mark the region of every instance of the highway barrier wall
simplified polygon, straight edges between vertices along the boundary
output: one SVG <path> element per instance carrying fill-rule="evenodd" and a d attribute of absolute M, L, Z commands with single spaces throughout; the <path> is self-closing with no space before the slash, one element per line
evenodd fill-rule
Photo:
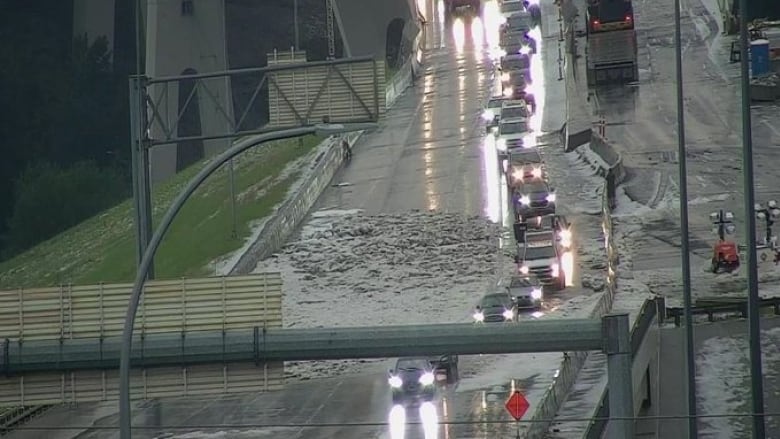
<path fill-rule="evenodd" d="M 280 273 L 264 273 L 259 275 L 150 281 L 146 285 L 135 323 L 135 332 L 139 338 L 148 334 L 173 333 L 185 340 L 186 335 L 199 331 L 221 331 L 252 328 L 259 324 L 268 328 L 281 328 L 282 282 Z M 70 339 L 104 339 L 121 336 L 132 284 L 101 284 L 85 286 L 65 285 L 49 288 L 0 291 L 0 338 L 20 349 L 29 341 L 51 342 L 54 346 Z M 284 382 L 283 363 L 234 363 L 183 367 L 145 368 L 141 366 L 133 369 L 133 398 L 141 398 L 187 395 L 212 395 L 280 389 Z M 111 400 L 118 396 L 117 371 L 94 370 L 90 371 L 17 374 L 7 373 L 0 377 L 0 406 L 18 406 Z M 48 360 L 56 364 L 57 355 Z"/>
<path fill-rule="evenodd" d="M 622 155 L 616 151 L 609 141 L 597 133 L 593 132 L 591 136 L 589 143 L 576 148 L 576 152 L 584 162 L 588 163 L 598 175 L 605 179 L 611 174 L 614 178 L 614 184 L 618 185 L 624 181 L 626 176 L 626 172 L 623 164 Z"/>
<path fill-rule="evenodd" d="M 531 426 L 526 434 L 528 438 L 544 437 L 566 398 L 587 358 L 589 352 L 566 352 L 558 369 L 558 373 L 542 399 L 540 404 L 533 413 Z M 613 225 L 611 216 L 612 206 L 605 183 L 602 200 L 602 227 L 605 245 L 605 257 L 608 262 L 605 272 L 606 280 L 605 290 L 592 310 L 588 318 L 599 318 L 611 311 L 617 286 L 617 266 L 619 262 L 618 252 L 613 237 Z"/>
<path fill-rule="evenodd" d="M 565 67 L 564 71 L 566 94 L 566 123 L 562 130 L 565 151 L 570 152 L 591 141 L 592 126 L 588 100 L 588 89 L 584 79 L 585 68 L 584 55 L 578 58 L 576 44 L 571 51 L 567 50 L 565 54 Z M 566 31 L 570 41 L 574 31 L 574 24 L 569 24 Z"/>

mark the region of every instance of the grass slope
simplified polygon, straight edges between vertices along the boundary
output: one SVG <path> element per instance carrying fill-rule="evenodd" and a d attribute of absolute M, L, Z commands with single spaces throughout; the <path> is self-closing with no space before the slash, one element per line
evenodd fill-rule
<path fill-rule="evenodd" d="M 312 136 L 303 139 L 302 145 L 295 140 L 274 143 L 265 148 L 249 151 L 235 161 L 237 235 L 232 237 L 232 221 L 228 172 L 227 166 L 211 176 L 183 207 L 163 241 L 156 260 L 156 278 L 210 275 L 209 263 L 217 258 L 240 248 L 251 233 L 251 224 L 271 214 L 275 206 L 282 202 L 300 172 L 292 163 L 305 157 L 322 140 Z M 0 289 L 39 287 L 68 283 L 81 284 L 131 282 L 135 272 L 135 248 L 132 200 L 128 200 L 7 261 L 0 263 Z M 159 221 L 173 199 L 191 177 L 202 168 L 204 161 L 189 168 L 154 189 L 154 221 Z"/>

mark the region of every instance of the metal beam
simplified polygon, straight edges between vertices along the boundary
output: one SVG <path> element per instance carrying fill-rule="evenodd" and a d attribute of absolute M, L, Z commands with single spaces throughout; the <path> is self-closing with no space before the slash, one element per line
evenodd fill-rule
<path fill-rule="evenodd" d="M 502 325 L 453 324 L 311 329 L 268 329 L 258 328 L 243 330 L 178 333 L 154 333 L 134 338 L 131 360 L 131 366 L 147 368 L 191 365 L 213 363 L 299 361 L 312 360 L 422 356 L 544 352 L 580 351 L 600 350 L 604 345 L 602 322 L 594 319 L 576 319 L 563 321 L 534 321 Z M 71 339 L 16 342 L 5 340 L 0 347 L 0 373 L 5 375 L 44 372 L 105 369 L 118 368 L 120 358 L 121 336 L 101 339 Z"/>

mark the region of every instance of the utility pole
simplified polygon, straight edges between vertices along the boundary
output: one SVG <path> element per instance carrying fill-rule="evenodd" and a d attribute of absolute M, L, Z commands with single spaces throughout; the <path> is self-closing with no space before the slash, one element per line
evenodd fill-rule
<path fill-rule="evenodd" d="M 688 211 L 687 172 L 687 159 L 685 139 L 684 106 L 682 62 L 681 21 L 680 0 L 674 0 L 676 72 L 678 149 L 680 205 L 682 275 L 685 320 L 686 350 L 687 394 L 688 438 L 694 439 L 698 438 L 696 388 L 696 380 L 692 306 L 689 222 Z"/>
<path fill-rule="evenodd" d="M 764 414 L 765 409 L 763 385 L 760 322 L 760 301 L 758 288 L 756 226 L 753 163 L 752 134 L 750 102 L 749 49 L 747 14 L 747 0 L 739 0 L 739 30 L 740 52 L 742 125 L 743 157 L 742 167 L 743 171 L 744 205 L 746 228 L 748 295 L 748 319 L 751 374 L 751 406 L 753 439 L 762 439 L 766 438 Z"/>
<path fill-rule="evenodd" d="M 326 18 L 327 28 L 328 50 L 328 59 L 335 59 L 335 40 L 334 17 L 333 0 L 326 0 Z"/>

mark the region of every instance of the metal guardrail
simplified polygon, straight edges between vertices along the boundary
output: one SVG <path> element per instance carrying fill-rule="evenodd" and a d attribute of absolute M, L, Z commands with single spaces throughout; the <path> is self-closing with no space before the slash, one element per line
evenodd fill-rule
<path fill-rule="evenodd" d="M 727 300 L 713 300 L 711 304 L 698 304 L 691 309 L 692 314 L 697 315 L 708 315 L 708 321 L 713 322 L 715 314 L 722 314 L 739 312 L 742 318 L 747 318 L 747 299 L 741 299 Z M 762 298 L 759 303 L 759 308 L 772 308 L 774 315 L 780 315 L 780 298 Z M 681 327 L 681 319 L 685 310 L 681 307 L 666 307 L 666 316 L 674 319 L 675 326 Z"/>
<path fill-rule="evenodd" d="M 635 358 L 648 331 L 652 323 L 658 314 L 659 303 L 663 304 L 663 300 L 648 300 L 644 303 L 634 324 L 631 331 L 631 350 L 632 360 Z M 596 420 L 590 423 L 584 437 L 588 439 L 601 439 L 608 423 L 609 412 L 609 391 L 607 387 L 602 395 L 595 416 Z"/>
<path fill-rule="evenodd" d="M 7 434 L 9 432 L 15 427 L 26 422 L 32 418 L 41 414 L 50 408 L 52 406 L 46 405 L 40 405 L 38 406 L 29 406 L 15 407 L 4 409 L 0 409 L 0 436 Z"/>

